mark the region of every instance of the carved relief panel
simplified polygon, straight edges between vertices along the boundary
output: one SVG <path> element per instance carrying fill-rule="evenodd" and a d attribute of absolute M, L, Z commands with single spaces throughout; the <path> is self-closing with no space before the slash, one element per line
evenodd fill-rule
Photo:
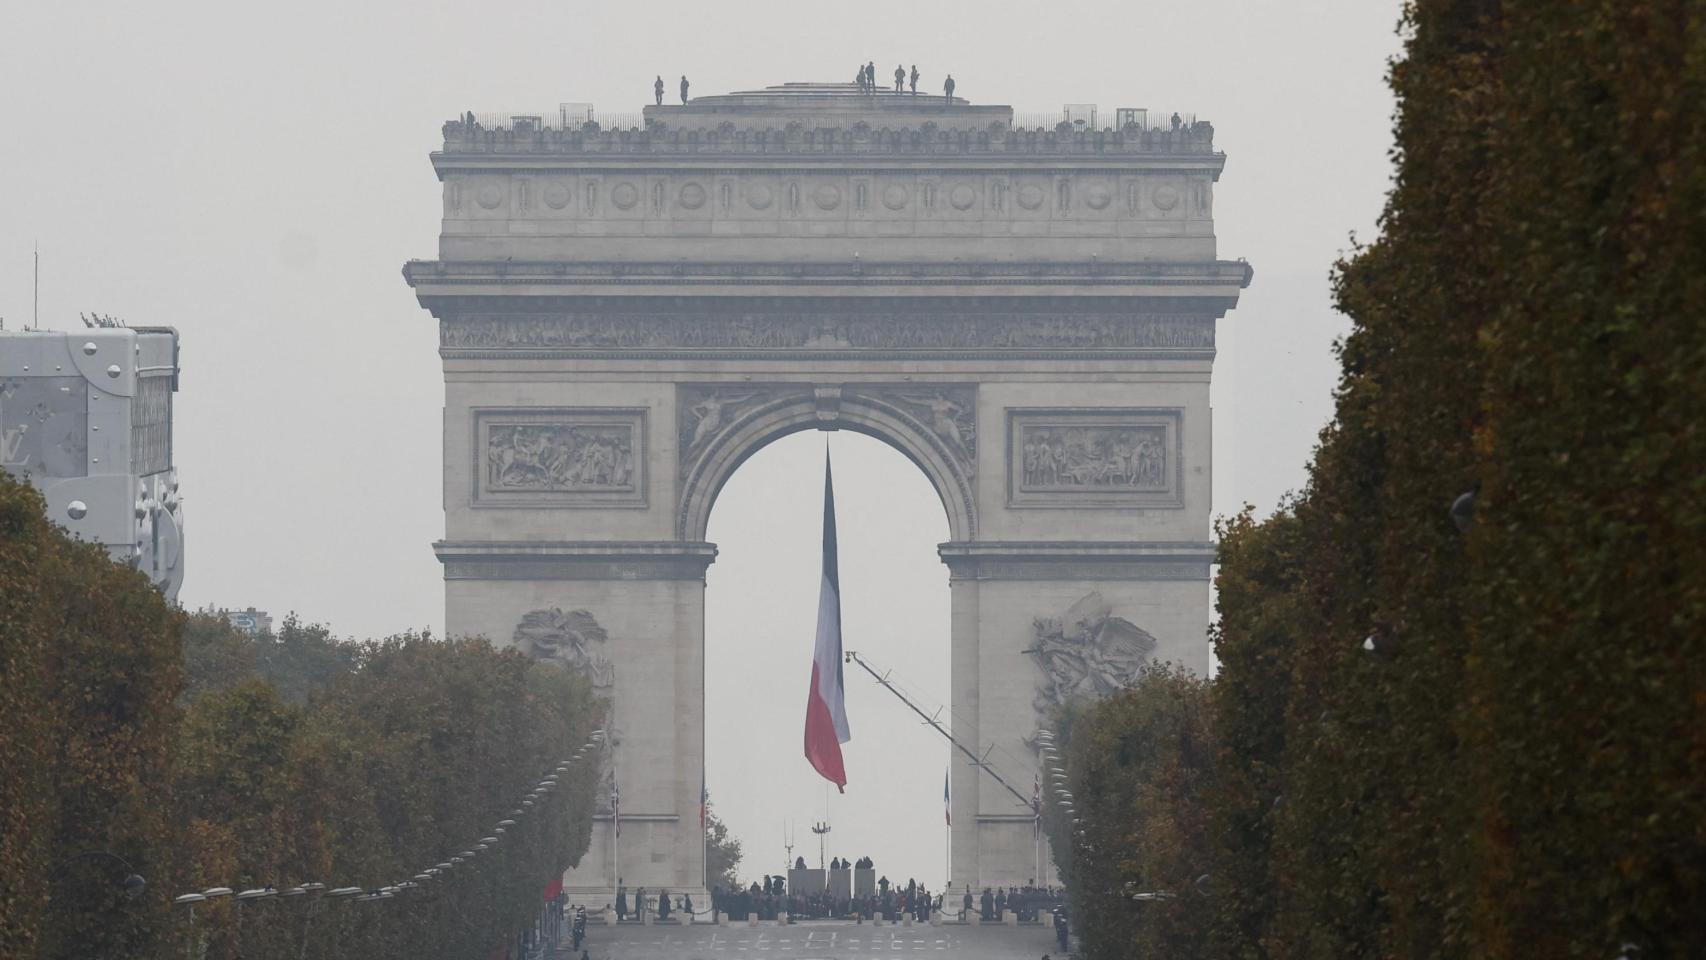
<path fill-rule="evenodd" d="M 1176 408 L 1111 408 L 1090 410 L 1066 409 L 1008 409 L 1008 505 L 1015 507 L 1103 508 L 1113 506 L 1169 508 L 1182 506 L 1181 410 Z"/>
<path fill-rule="evenodd" d="M 808 394 L 811 388 L 805 384 L 744 384 L 735 386 L 680 385 L 677 389 L 678 448 L 682 475 L 700 457 L 714 439 L 747 412 L 786 396 Z"/>
<path fill-rule="evenodd" d="M 903 418 L 909 420 L 925 435 L 933 437 L 958 465 L 965 476 L 971 478 L 975 473 L 977 441 L 976 410 L 976 386 L 972 384 L 911 384 L 897 385 L 860 383 L 847 385 L 842 392 L 849 396 L 867 397 L 891 407 Z"/>
<path fill-rule="evenodd" d="M 1111 605 L 1098 592 L 1091 592 L 1060 615 L 1033 617 L 1034 640 L 1023 652 L 1030 655 L 1042 674 L 1032 703 L 1040 726 L 1047 726 L 1054 711 L 1074 700 L 1100 698 L 1132 684 L 1160 644 L 1152 634 L 1123 617 L 1114 615 Z"/>
<path fill-rule="evenodd" d="M 644 507 L 647 503 L 645 410 L 636 408 L 512 408 L 474 410 L 472 504 L 483 507 L 585 506 L 590 507 Z"/>
<path fill-rule="evenodd" d="M 617 314 L 592 311 L 555 314 L 469 314 L 440 322 L 441 346 L 448 350 L 594 350 L 661 349 L 772 351 L 918 351 L 1104 349 L 1213 350 L 1216 321 L 1207 315 L 1040 312 L 1005 314 L 968 310 L 937 310 L 924 323 L 911 311 L 867 307 L 802 316 L 763 311 L 704 312 L 685 322 L 682 314 L 668 311 L 627 311 Z"/>

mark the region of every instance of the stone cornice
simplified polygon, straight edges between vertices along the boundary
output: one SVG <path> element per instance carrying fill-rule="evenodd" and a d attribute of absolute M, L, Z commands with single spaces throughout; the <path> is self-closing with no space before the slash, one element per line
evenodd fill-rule
<path fill-rule="evenodd" d="M 545 296 L 661 294 L 676 296 L 834 295 L 875 296 L 975 296 L 982 292 L 1003 296 L 1176 296 L 1218 299 L 1218 314 L 1235 305 L 1239 292 L 1250 284 L 1254 271 L 1247 262 L 1165 263 L 1039 262 L 1022 263 L 889 263 L 837 262 L 778 264 L 768 263 L 441 261 L 406 262 L 402 274 L 425 306 L 437 313 L 442 299 L 475 296 Z"/>
<path fill-rule="evenodd" d="M 438 541 L 433 544 L 434 552 L 445 567 L 445 579 L 502 580 L 700 580 L 718 552 L 713 543 L 681 541 Z"/>
<path fill-rule="evenodd" d="M 592 123 L 577 129 L 491 129 L 454 120 L 443 124 L 443 150 L 432 155 L 439 170 L 476 158 L 595 158 L 599 157 L 688 159 L 715 162 L 762 160 L 806 163 L 821 158 L 832 162 L 874 164 L 936 160 L 952 162 L 962 158 L 1014 162 L 1100 160 L 1132 163 L 1193 156 L 1218 167 L 1225 155 L 1213 151 L 1211 124 L 1200 124 L 1175 130 L 1014 130 L 998 119 L 982 130 L 948 130 L 929 122 L 894 127 L 857 122 L 847 126 L 808 127 L 797 121 L 778 126 L 754 120 L 738 125 L 731 121 L 714 130 L 683 130 L 658 122 L 644 129 L 605 130 Z"/>
<path fill-rule="evenodd" d="M 849 262 L 701 262 L 410 260 L 403 266 L 403 275 L 412 287 L 423 283 L 487 282 L 498 279 L 520 282 L 584 282 L 598 278 L 630 282 L 712 279 L 755 281 L 834 279 L 839 282 L 867 280 L 930 280 L 991 282 L 1006 279 L 1030 282 L 1053 278 L 1233 283 L 1246 288 L 1254 273 L 1247 261 L 1167 262 L 1032 261 L 1028 262 L 893 262 L 856 260 Z"/>
<path fill-rule="evenodd" d="M 717 156 L 687 158 L 640 155 L 551 156 L 432 153 L 430 159 L 440 180 L 452 174 L 645 174 L 663 176 L 735 176 L 758 173 L 775 176 L 876 175 L 903 173 L 916 175 L 1019 174 L 1035 176 L 1064 176 L 1098 174 L 1113 176 L 1192 173 L 1203 174 L 1217 182 L 1227 160 L 1224 154 L 1173 154 L 1086 158 L 1017 156 L 982 157 L 955 162 L 939 156 L 882 158 L 831 156 L 755 156 L 748 158 Z"/>
<path fill-rule="evenodd" d="M 1210 542 L 1173 541 L 1161 542 L 1116 541 L 978 541 L 942 543 L 937 549 L 953 580 L 1207 580 L 1216 555 L 1216 545 Z"/>

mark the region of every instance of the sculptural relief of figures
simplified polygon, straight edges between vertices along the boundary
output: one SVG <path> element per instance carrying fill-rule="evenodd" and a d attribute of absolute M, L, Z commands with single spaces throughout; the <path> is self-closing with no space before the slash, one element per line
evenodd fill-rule
<path fill-rule="evenodd" d="M 1027 488 L 1102 488 L 1140 490 L 1163 489 L 1167 486 L 1166 428 L 1158 426 L 1100 426 L 1088 427 L 1025 425 L 1020 432 L 1023 486 Z"/>
<path fill-rule="evenodd" d="M 523 616 L 512 635 L 512 640 L 521 652 L 536 660 L 556 663 L 585 673 L 595 689 L 606 690 L 614 685 L 614 666 L 604 652 L 609 635 L 587 610 L 564 611 L 558 608 L 533 610 Z"/>
<path fill-rule="evenodd" d="M 710 394 L 687 408 L 688 415 L 696 419 L 686 448 L 689 453 L 698 451 L 726 425 L 724 409 L 744 403 L 755 395 L 749 394 L 734 396 Z"/>
<path fill-rule="evenodd" d="M 1104 696 L 1130 684 L 1159 645 L 1155 637 L 1124 618 L 1113 615 L 1111 607 L 1098 592 L 1087 594 L 1059 617 L 1038 617 L 1033 620 L 1034 643 L 1023 652 L 1031 654 L 1045 676 L 1034 700 L 1034 708 L 1044 720 L 1053 709 L 1075 698 Z"/>
<path fill-rule="evenodd" d="M 975 449 L 975 412 L 969 399 L 957 403 L 943 392 L 924 394 L 897 394 L 895 398 L 906 404 L 924 408 L 929 411 L 928 423 L 932 431 L 945 442 L 957 456 L 966 461 L 971 460 Z"/>
<path fill-rule="evenodd" d="M 633 427 L 626 425 L 592 426 L 542 423 L 514 424 L 492 423 L 487 434 L 487 488 L 497 490 L 632 490 L 634 483 Z"/>
<path fill-rule="evenodd" d="M 995 317 L 973 314 L 933 313 L 927 321 L 903 313 L 848 316 L 776 316 L 742 313 L 687 317 L 651 313 L 603 317 L 597 315 L 474 317 L 441 323 L 441 343 L 445 348 L 482 349 L 811 349 L 881 350 L 898 349 L 1213 349 L 1214 320 L 1200 317 L 1162 315 L 1068 314 Z"/>

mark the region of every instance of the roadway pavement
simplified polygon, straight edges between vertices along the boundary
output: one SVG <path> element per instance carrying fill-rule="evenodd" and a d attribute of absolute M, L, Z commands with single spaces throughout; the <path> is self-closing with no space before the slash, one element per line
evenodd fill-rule
<path fill-rule="evenodd" d="M 1059 960 L 1052 928 L 1039 926 L 872 926 L 839 921 L 808 921 L 789 926 L 703 925 L 690 926 L 590 926 L 586 948 L 592 960 L 759 960 L 764 957 L 785 960 L 880 960 L 1036 960 L 1046 954 Z"/>

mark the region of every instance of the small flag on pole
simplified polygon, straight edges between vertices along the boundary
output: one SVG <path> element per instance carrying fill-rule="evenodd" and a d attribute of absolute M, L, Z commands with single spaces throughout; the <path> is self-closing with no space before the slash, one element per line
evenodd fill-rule
<path fill-rule="evenodd" d="M 944 779 L 944 802 L 945 824 L 951 827 L 951 809 L 949 785 L 949 772 L 945 770 Z"/>
<path fill-rule="evenodd" d="M 1033 838 L 1040 837 L 1041 804 L 1040 795 L 1040 773 L 1034 777 L 1032 802 L 1033 816 Z"/>
<path fill-rule="evenodd" d="M 840 745 L 851 740 L 845 709 L 837 547 L 832 479 L 828 451 L 826 447 L 821 583 L 817 628 L 805 723 L 804 752 L 811 765 L 843 793 L 847 781 Z"/>
<path fill-rule="evenodd" d="M 610 796 L 613 816 L 614 832 L 615 836 L 619 838 L 621 830 L 620 809 L 620 790 L 616 783 L 613 774 L 612 781 L 611 794 Z"/>

